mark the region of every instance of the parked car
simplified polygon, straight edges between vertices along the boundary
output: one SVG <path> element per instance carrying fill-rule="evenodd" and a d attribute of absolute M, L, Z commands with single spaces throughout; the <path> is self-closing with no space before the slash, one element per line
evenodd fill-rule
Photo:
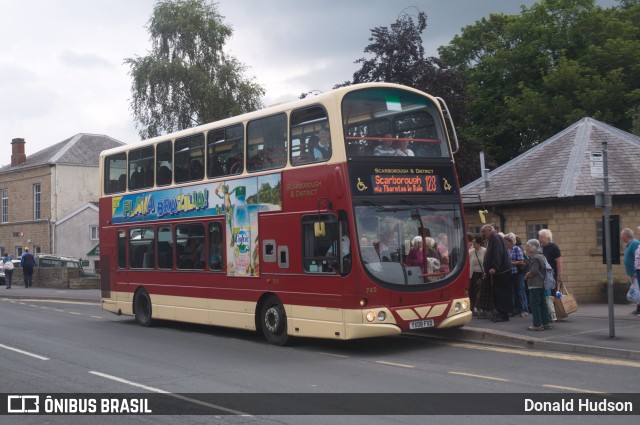
<path fill-rule="evenodd" d="M 52 267 L 64 267 L 74 269 L 79 269 L 79 276 L 84 276 L 84 271 L 81 263 L 79 259 L 72 257 L 60 256 L 49 254 L 36 254 L 36 266 L 45 268 Z"/>

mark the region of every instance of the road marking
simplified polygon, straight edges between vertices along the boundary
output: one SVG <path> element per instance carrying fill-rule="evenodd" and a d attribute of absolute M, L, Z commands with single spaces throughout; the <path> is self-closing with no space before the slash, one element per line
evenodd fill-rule
<path fill-rule="evenodd" d="M 343 358 L 349 358 L 349 356 L 325 352 L 319 352 L 319 354 L 336 357 Z"/>
<path fill-rule="evenodd" d="M 143 389 L 148 391 L 166 395 L 185 401 L 223 411 L 236 415 L 243 416 L 253 416 L 247 413 L 227 408 L 225 407 L 209 403 L 177 394 L 153 387 L 148 386 L 131 381 L 111 375 L 95 371 L 89 371 L 89 373 L 98 376 L 131 386 Z"/>
<path fill-rule="evenodd" d="M 69 314 L 76 315 L 82 315 L 81 313 L 75 312 L 69 312 Z"/>
<path fill-rule="evenodd" d="M 415 368 L 415 366 L 411 365 L 402 364 L 389 362 L 383 361 L 376 361 L 376 363 L 393 366 L 407 368 Z"/>
<path fill-rule="evenodd" d="M 467 343 L 446 342 L 445 345 L 461 348 L 465 348 L 485 351 L 489 351 L 535 357 L 547 358 L 598 364 L 629 367 L 640 368 L 640 362 L 636 361 L 616 359 L 606 358 L 590 357 L 578 355 L 537 351 L 530 351 L 523 349 L 501 347 L 478 345 Z"/>
<path fill-rule="evenodd" d="M 36 358 L 42 360 L 49 360 L 49 358 L 32 353 L 12 347 L 2 344 L 0 344 L 0 348 L 2 348 L 22 354 Z"/>
<path fill-rule="evenodd" d="M 450 371 L 447 373 L 451 374 L 464 376 L 478 378 L 491 380 L 505 382 L 509 382 L 509 380 L 507 379 L 500 378 L 488 376 L 473 374 L 469 373 L 459 372 Z"/>
<path fill-rule="evenodd" d="M 20 299 L 24 302 L 9 301 L 11 302 L 21 304 L 25 304 L 25 302 L 40 303 L 47 303 L 66 304 L 83 305 L 87 305 L 94 306 L 100 302 L 96 301 L 95 302 L 83 301 L 59 300 L 57 299 L 45 299 L 39 298 L 41 299 Z M 5 298 L 4 300 L 9 300 Z"/>
<path fill-rule="evenodd" d="M 103 317 L 99 316 L 91 316 L 92 318 L 99 319 L 103 319 Z"/>
<path fill-rule="evenodd" d="M 563 386 L 551 385 L 543 385 L 543 387 L 545 387 L 557 389 L 561 390 L 570 391 L 581 393 L 607 394 L 606 393 L 598 391 L 589 390 L 577 388 Z"/>

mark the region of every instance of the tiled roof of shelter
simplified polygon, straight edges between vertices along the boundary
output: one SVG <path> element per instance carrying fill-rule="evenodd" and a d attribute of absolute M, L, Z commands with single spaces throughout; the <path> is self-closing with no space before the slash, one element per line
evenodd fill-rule
<path fill-rule="evenodd" d="M 591 168 L 591 152 L 603 151 L 603 141 L 607 141 L 609 188 L 611 195 L 640 195 L 640 137 L 631 134 L 590 118 L 584 118 L 556 135 L 496 169 L 490 172 L 488 189 L 483 178 L 478 179 L 462 188 L 462 193 L 466 204 L 514 203 L 540 199 L 548 199 L 569 198 L 581 196 L 592 196 L 597 192 L 602 192 L 604 188 L 603 177 L 592 177 Z"/>
<path fill-rule="evenodd" d="M 99 164 L 99 155 L 101 151 L 123 145 L 124 143 L 105 135 L 80 133 L 76 135 L 33 154 L 28 155 L 25 162 L 16 166 L 6 165 L 0 168 L 0 173 L 2 173 L 49 164 L 61 164 L 74 165 L 93 166 L 97 167 Z"/>

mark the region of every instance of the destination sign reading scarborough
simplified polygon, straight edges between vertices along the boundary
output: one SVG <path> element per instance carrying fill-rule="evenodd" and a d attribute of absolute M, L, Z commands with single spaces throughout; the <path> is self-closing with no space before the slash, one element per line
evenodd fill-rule
<path fill-rule="evenodd" d="M 364 195 L 403 194 L 452 194 L 456 192 L 453 186 L 454 180 L 450 172 L 445 169 L 439 170 L 431 168 L 384 168 L 378 167 L 356 174 L 363 177 L 356 177 L 355 186 L 355 194 Z"/>

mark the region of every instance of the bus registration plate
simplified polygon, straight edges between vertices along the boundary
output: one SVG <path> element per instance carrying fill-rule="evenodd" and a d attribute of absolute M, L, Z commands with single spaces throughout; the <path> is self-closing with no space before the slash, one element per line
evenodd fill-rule
<path fill-rule="evenodd" d="M 410 329 L 419 329 L 433 327 L 435 324 L 433 319 L 428 319 L 426 320 L 414 321 L 409 324 Z"/>

